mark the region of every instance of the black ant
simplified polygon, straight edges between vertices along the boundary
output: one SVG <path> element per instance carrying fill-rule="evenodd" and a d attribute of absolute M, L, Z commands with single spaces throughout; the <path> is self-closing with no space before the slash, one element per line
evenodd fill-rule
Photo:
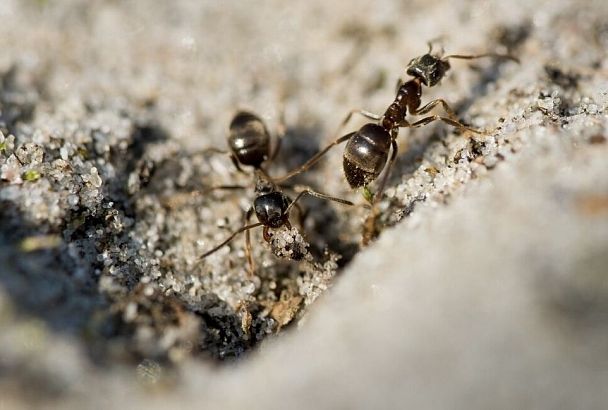
<path fill-rule="evenodd" d="M 230 124 L 228 140 L 230 151 L 230 156 L 237 169 L 243 173 L 241 165 L 250 166 L 254 168 L 255 191 L 256 197 L 253 204 L 246 213 L 244 226 L 235 231 L 224 241 L 202 255 L 199 259 L 204 259 L 232 241 L 239 234 L 245 231 L 246 239 L 246 253 L 250 274 L 255 271 L 251 249 L 250 230 L 263 225 L 263 237 L 266 242 L 271 242 L 272 236 L 270 229 L 276 229 L 284 226 L 290 229 L 289 214 L 293 207 L 298 207 L 297 203 L 305 194 L 322 199 L 334 201 L 346 205 L 354 205 L 352 202 L 323 194 L 313 190 L 309 187 L 300 186 L 301 191 L 297 195 L 293 201 L 281 191 L 279 187 L 268 174 L 262 165 L 273 160 L 278 152 L 284 127 L 280 125 L 279 138 L 271 155 L 270 150 L 270 135 L 263 121 L 255 114 L 240 110 L 233 118 Z M 293 249 L 291 255 L 292 259 L 300 259 L 305 256 L 303 252 Z M 232 189 L 245 187 L 229 185 L 213 187 L 213 189 Z M 254 212 L 259 222 L 248 224 Z M 214 151 L 224 153 L 224 151 L 212 149 Z"/>
<path fill-rule="evenodd" d="M 442 121 L 461 130 L 483 135 L 481 130 L 474 129 L 460 122 L 453 109 L 442 99 L 435 99 L 421 107 L 422 86 L 433 87 L 441 81 L 450 67 L 449 59 L 463 59 L 470 60 L 485 57 L 493 57 L 509 59 L 518 62 L 517 58 L 507 55 L 489 53 L 474 55 L 459 55 L 455 54 L 444 56 L 432 54 L 432 46 L 431 42 L 427 53 L 411 60 L 406 68 L 406 73 L 413 78 L 404 83 L 400 79 L 397 85 L 396 96 L 382 116 L 363 110 L 351 110 L 340 124 L 339 130 L 343 128 L 355 113 L 375 121 L 365 124 L 357 131 L 349 133 L 335 140 L 299 167 L 282 177 L 274 180 L 278 183 L 305 171 L 313 165 L 333 147 L 347 141 L 343 157 L 343 168 L 346 179 L 352 189 L 363 188 L 364 197 L 372 204 L 372 212 L 366 222 L 363 235 L 363 244 L 366 244 L 377 235 L 375 226 L 376 206 L 384 190 L 390 171 L 398 152 L 397 139 L 400 128 L 417 128 L 438 120 Z M 414 122 L 406 120 L 407 114 L 419 116 L 428 113 L 438 105 L 442 106 L 448 116 L 431 115 Z M 384 168 L 386 169 L 375 194 L 371 194 L 367 186 L 378 178 Z"/>

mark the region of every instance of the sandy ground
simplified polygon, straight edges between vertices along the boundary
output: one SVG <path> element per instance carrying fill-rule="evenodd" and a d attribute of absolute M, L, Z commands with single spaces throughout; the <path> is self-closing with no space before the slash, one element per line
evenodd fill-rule
<path fill-rule="evenodd" d="M 474 1 L 306 3 L 182 1 L 4 1 L 0 5 L 0 293 L 0 409 L 25 408 L 404 408 L 605 408 L 608 401 L 608 132 L 608 6 L 602 1 Z M 511 52 L 521 63 L 502 60 L 455 61 L 441 85 L 423 90 L 423 102 L 440 97 L 450 102 L 464 122 L 487 132 L 482 137 L 464 133 L 440 122 L 399 133 L 399 153 L 380 206 L 379 239 L 366 247 L 359 245 L 368 211 L 362 193 L 350 190 L 341 171 L 342 147 L 330 151 L 315 167 L 287 184 L 284 191 L 293 197 L 295 183 L 355 202 L 353 208 L 308 197 L 301 202 L 304 218 L 292 213 L 293 230 L 273 230 L 273 245 L 264 243 L 260 229 L 252 230 L 254 274 L 249 273 L 243 235 L 202 261 L 199 257 L 244 224 L 243 215 L 255 198 L 252 173 L 239 173 L 226 155 L 214 153 L 208 148 L 225 149 L 229 122 L 239 108 L 258 113 L 275 139 L 285 125 L 281 149 L 267 171 L 277 177 L 302 163 L 334 138 L 361 127 L 365 120 L 359 117 L 335 134 L 343 118 L 351 108 L 382 113 L 394 97 L 396 83 L 410 59 L 425 53 L 430 39 L 447 53 Z M 214 185 L 243 185 L 240 190 L 210 190 Z M 296 244 L 302 247 L 303 260 L 291 260 Z"/>

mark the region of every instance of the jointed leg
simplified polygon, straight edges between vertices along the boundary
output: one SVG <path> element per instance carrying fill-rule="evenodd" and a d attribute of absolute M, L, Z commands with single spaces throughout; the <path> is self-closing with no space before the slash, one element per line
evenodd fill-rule
<path fill-rule="evenodd" d="M 322 150 L 316 154 L 305 163 L 282 177 L 275 179 L 275 183 L 279 183 L 305 171 L 318 162 L 322 156 L 326 154 L 330 149 L 349 139 L 356 133 L 352 132 L 336 139 Z M 364 110 L 352 110 L 344 118 L 334 135 L 338 135 L 342 129 L 350 120 L 354 114 L 359 114 L 369 119 L 377 121 L 381 118 L 381 116 Z"/>
<path fill-rule="evenodd" d="M 247 259 L 248 267 L 248 272 L 249 276 L 253 276 L 255 273 L 255 265 L 252 253 L 252 247 L 251 242 L 250 229 L 245 232 L 245 254 Z M 247 225 L 253 213 L 253 207 L 248 209 L 245 215 L 245 225 Z"/>
<path fill-rule="evenodd" d="M 263 231 L 263 237 L 266 242 L 270 242 L 272 236 L 269 231 L 269 227 L 268 226 L 264 226 Z"/>
<path fill-rule="evenodd" d="M 410 114 L 417 115 L 421 115 L 425 114 L 429 112 L 439 104 L 441 105 L 448 115 L 449 119 L 454 122 L 449 122 L 444 119 L 444 117 L 434 116 L 435 120 L 439 119 L 448 123 L 460 129 L 465 130 L 479 134 L 484 134 L 484 131 L 474 129 L 465 125 L 461 123 L 454 111 L 447 103 L 444 99 L 437 99 L 428 103 L 421 108 L 420 108 Z M 434 120 L 428 120 L 429 116 L 427 119 L 422 119 L 428 121 L 421 124 L 424 125 Z M 415 126 L 416 122 L 410 126 Z"/>
<path fill-rule="evenodd" d="M 398 146 L 396 140 L 396 134 L 391 141 L 392 151 L 391 156 L 384 172 L 384 174 L 379 184 L 378 189 L 374 195 L 373 199 L 372 208 L 369 215 L 366 219 L 364 226 L 362 242 L 363 246 L 367 245 L 372 240 L 377 236 L 376 221 L 378 214 L 378 204 L 381 199 L 393 165 L 396 159 L 398 151 Z"/>
<path fill-rule="evenodd" d="M 304 190 L 300 192 L 292 202 L 286 209 L 285 213 L 289 213 L 292 207 L 296 205 L 297 201 L 302 197 L 307 194 L 318 198 L 332 201 L 351 206 L 354 205 L 352 202 L 339 198 L 330 196 L 313 190 L 307 187 L 304 187 Z"/>
<path fill-rule="evenodd" d="M 391 156 L 387 165 L 383 176 L 378 186 L 378 188 L 374 196 L 373 205 L 374 209 L 381 199 L 382 195 L 391 172 L 392 167 L 396 159 L 398 151 L 398 147 L 395 139 L 393 139 L 391 144 L 392 146 L 392 151 Z"/>
<path fill-rule="evenodd" d="M 230 154 L 230 152 L 225 150 L 220 149 L 213 147 L 208 147 L 210 148 L 205 148 L 200 151 L 199 152 L 199 153 L 204 154 L 208 153 L 215 154 L 221 154 L 225 155 L 226 154 Z"/>
<path fill-rule="evenodd" d="M 437 115 L 431 115 L 433 116 L 426 117 L 420 120 L 410 124 L 409 122 L 404 120 L 400 125 L 400 127 L 404 127 L 417 128 L 428 124 L 434 121 L 438 120 L 442 121 L 463 131 L 466 131 L 478 134 L 484 134 L 484 132 L 467 126 L 458 121 L 454 120 L 450 118 L 444 117 Z"/>
<path fill-rule="evenodd" d="M 180 192 L 173 194 L 169 196 L 165 196 L 161 197 L 160 201 L 163 206 L 171 210 L 174 210 L 179 208 L 190 201 L 194 198 L 202 194 L 200 190 L 186 193 Z"/>
<path fill-rule="evenodd" d="M 400 78 L 397 79 L 395 90 L 395 94 L 397 94 L 399 90 L 404 83 L 402 79 Z"/>
<path fill-rule="evenodd" d="M 448 104 L 445 100 L 441 99 L 438 99 L 431 101 L 422 107 L 410 112 L 413 115 L 421 115 L 425 114 L 429 112 L 433 109 L 440 103 L 447 114 L 449 118 L 458 121 L 458 118 L 455 112 Z"/>
<path fill-rule="evenodd" d="M 335 134 L 335 135 L 339 134 L 341 130 L 351 119 L 354 114 L 358 114 L 372 120 L 380 120 L 381 116 L 382 115 L 375 114 L 365 110 L 355 109 L 356 110 L 351 110 L 344 118 Z"/>
<path fill-rule="evenodd" d="M 230 158 L 233 164 L 237 170 L 238 171 L 242 173 L 246 173 L 241 167 L 236 157 L 232 154 L 231 153 Z"/>
<path fill-rule="evenodd" d="M 302 228 L 303 228 L 304 220 L 307 215 L 299 204 L 295 204 L 294 207 L 298 212 L 298 225 Z"/>
<path fill-rule="evenodd" d="M 355 131 L 344 136 L 339 138 L 331 143 L 322 150 L 316 154 L 306 162 L 302 165 L 291 171 L 287 174 L 281 177 L 273 179 L 275 183 L 279 183 L 305 171 L 311 167 L 317 162 L 319 161 L 321 157 L 327 153 L 331 148 L 344 142 L 351 138 L 355 133 Z"/>
<path fill-rule="evenodd" d="M 214 190 L 233 190 L 246 189 L 250 188 L 248 186 L 238 185 L 216 185 L 208 188 L 207 190 L 203 191 L 196 191 L 191 194 L 196 195 L 201 195 L 202 193 Z"/>
<path fill-rule="evenodd" d="M 235 156 L 231 152 L 224 150 L 212 147 L 209 147 L 204 149 L 200 151 L 197 152 L 200 154 L 206 154 L 208 153 L 213 154 L 228 155 L 230 158 L 232 162 L 238 171 L 242 173 L 246 173 L 246 171 L 245 171 L 241 168 L 239 163 Z"/>
<path fill-rule="evenodd" d="M 181 192 L 176 193 L 169 196 L 165 196 L 161 197 L 161 204 L 166 207 L 170 209 L 176 209 L 182 206 L 187 203 L 194 198 L 198 197 L 208 192 L 215 190 L 230 190 L 247 189 L 247 186 L 237 185 L 220 185 L 216 186 L 212 186 L 204 190 L 198 190 L 185 193 Z"/>
<path fill-rule="evenodd" d="M 226 245 L 238 235 L 238 234 L 256 227 L 263 225 L 263 224 L 258 222 L 253 224 L 244 226 L 233 233 L 225 240 L 221 243 L 212 249 L 204 253 L 199 259 L 203 259 L 212 254 Z"/>
<path fill-rule="evenodd" d="M 280 150 L 282 144 L 282 140 L 286 132 L 284 107 L 282 107 L 279 116 L 279 121 L 275 132 L 276 140 L 275 146 L 273 151 L 269 158 L 268 163 L 274 161 Z"/>

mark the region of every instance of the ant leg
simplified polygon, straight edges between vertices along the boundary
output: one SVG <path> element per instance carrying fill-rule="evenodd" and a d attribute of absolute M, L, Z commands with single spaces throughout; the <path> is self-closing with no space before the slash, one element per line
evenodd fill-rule
<path fill-rule="evenodd" d="M 208 148 L 206 148 L 196 153 L 203 154 L 208 154 L 206 153 L 225 155 L 229 155 L 230 158 L 232 162 L 238 171 L 242 173 L 248 173 L 241 168 L 239 163 L 235 156 L 231 152 L 224 150 L 212 147 Z"/>
<path fill-rule="evenodd" d="M 399 124 L 400 127 L 404 127 L 417 128 L 423 126 L 432 122 L 438 120 L 442 121 L 463 131 L 467 131 L 478 134 L 484 134 L 484 132 L 467 126 L 458 121 L 454 120 L 450 118 L 444 117 L 437 115 L 426 117 L 420 120 L 410 124 L 409 122 L 405 120 Z"/>
<path fill-rule="evenodd" d="M 269 231 L 269 227 L 268 226 L 264 226 L 263 231 L 263 237 L 266 242 L 270 242 L 272 237 L 272 235 Z"/>
<path fill-rule="evenodd" d="M 290 204 L 285 211 L 285 214 L 289 213 L 292 207 L 297 206 L 297 201 L 301 199 L 304 195 L 308 195 L 322 199 L 328 200 L 340 203 L 346 205 L 352 206 L 355 204 L 350 201 L 335 197 L 330 196 L 319 192 L 315 191 L 308 187 L 299 187 L 305 189 L 299 193 L 296 197 Z"/>
<path fill-rule="evenodd" d="M 279 183 L 305 171 L 315 164 L 324 155 L 333 147 L 342 143 L 346 141 L 352 137 L 355 133 L 355 131 L 344 136 L 339 138 L 331 143 L 322 150 L 316 154 L 306 162 L 282 177 L 276 178 L 274 180 L 275 183 Z"/>
<path fill-rule="evenodd" d="M 213 186 L 209 187 L 207 191 L 203 191 L 203 192 L 199 191 L 194 192 L 192 193 L 196 195 L 200 195 L 204 192 L 215 190 L 234 190 L 245 189 L 249 188 L 247 186 L 239 185 L 215 185 L 217 186 Z"/>
<path fill-rule="evenodd" d="M 294 206 L 298 213 L 298 224 L 302 229 L 304 226 L 304 220 L 307 215 L 299 204 L 295 204 Z"/>
<path fill-rule="evenodd" d="M 275 132 L 276 138 L 276 143 L 273 151 L 268 160 L 269 163 L 274 161 L 280 150 L 282 144 L 282 140 L 286 133 L 285 116 L 284 107 L 282 107 L 279 116 L 279 121 Z"/>
<path fill-rule="evenodd" d="M 373 200 L 373 208 L 376 208 L 376 206 L 379 202 L 381 198 L 382 194 L 384 190 L 393 165 L 396 159 L 398 151 L 398 147 L 395 138 L 393 138 L 391 144 L 392 148 L 392 152 L 383 177 L 380 182 L 377 190 Z"/>
<path fill-rule="evenodd" d="M 238 171 L 245 174 L 248 173 L 242 169 L 236 157 L 232 154 L 230 154 L 230 158 L 233 164 L 237 170 Z"/>
<path fill-rule="evenodd" d="M 399 90 L 404 83 L 402 79 L 400 78 L 399 77 L 396 83 L 395 89 L 395 93 L 396 95 L 399 91 Z"/>
<path fill-rule="evenodd" d="M 214 154 L 230 154 L 229 151 L 224 150 L 213 147 L 208 147 L 210 148 L 205 148 L 198 152 L 198 153 L 203 154 L 209 153 Z"/>
<path fill-rule="evenodd" d="M 375 114 L 365 110 L 355 109 L 356 110 L 351 110 L 345 117 L 341 123 L 338 129 L 334 135 L 335 135 L 339 134 L 341 130 L 351 119 L 354 114 L 358 114 L 363 116 L 371 120 L 376 120 L 376 121 L 381 119 L 381 115 Z"/>
<path fill-rule="evenodd" d="M 440 103 L 442 107 L 447 114 L 449 118 L 457 121 L 459 120 L 455 112 L 448 104 L 445 100 L 441 99 L 437 99 L 431 101 L 422 107 L 414 110 L 410 110 L 411 115 L 421 115 L 425 114 L 429 112 L 433 109 Z"/>
<path fill-rule="evenodd" d="M 219 185 L 217 186 L 212 186 L 204 190 L 197 190 L 185 193 L 183 192 L 178 192 L 174 194 L 167 196 L 162 196 L 160 199 L 161 204 L 165 207 L 173 210 L 178 208 L 182 206 L 192 199 L 203 195 L 214 190 L 232 190 L 247 189 L 247 186 L 237 185 Z"/>
<path fill-rule="evenodd" d="M 275 183 L 279 183 L 305 171 L 315 164 L 326 153 L 335 146 L 350 139 L 356 132 L 353 132 L 339 138 L 338 138 L 312 157 L 307 162 L 279 178 L 275 179 Z M 356 109 L 358 110 L 351 110 L 345 117 L 336 131 L 334 135 L 338 135 L 342 129 L 350 120 L 354 114 L 359 114 L 369 119 L 377 121 L 381 119 L 380 115 L 372 113 L 368 111 Z"/>
<path fill-rule="evenodd" d="M 252 253 L 252 247 L 251 242 L 250 229 L 245 232 L 245 253 L 248 265 L 248 275 L 251 277 L 255 275 L 255 265 Z M 245 225 L 247 225 L 253 213 L 253 207 L 250 207 L 245 215 Z"/>
<path fill-rule="evenodd" d="M 384 174 L 379 184 L 378 189 L 374 195 L 373 199 L 372 208 L 369 215 L 365 220 L 362 241 L 363 246 L 365 246 L 378 235 L 376 228 L 376 220 L 378 216 L 378 205 L 381 199 L 393 165 L 396 159 L 398 151 L 398 146 L 396 140 L 396 134 L 391 141 L 392 152 Z"/>
<path fill-rule="evenodd" d="M 264 225 L 259 222 L 250 225 L 246 225 L 240 228 L 236 231 L 231 234 L 228 238 L 218 245 L 212 249 L 204 253 L 198 260 L 201 260 L 212 254 L 226 245 L 236 237 L 240 233 L 244 232 L 259 226 Z"/>

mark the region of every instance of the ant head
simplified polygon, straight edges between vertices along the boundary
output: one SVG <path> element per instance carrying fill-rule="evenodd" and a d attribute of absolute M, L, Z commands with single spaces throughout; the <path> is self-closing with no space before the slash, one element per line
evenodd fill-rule
<path fill-rule="evenodd" d="M 271 228 L 278 228 L 284 225 L 288 218 L 287 209 L 291 201 L 288 197 L 281 192 L 276 191 L 258 196 L 254 201 L 254 210 L 260 223 Z"/>
<path fill-rule="evenodd" d="M 450 65 L 447 59 L 443 59 L 440 57 L 428 53 L 413 59 L 409 63 L 406 70 L 407 74 L 421 80 L 424 85 L 431 87 L 437 84 L 444 76 L 446 72 L 450 69 Z"/>

